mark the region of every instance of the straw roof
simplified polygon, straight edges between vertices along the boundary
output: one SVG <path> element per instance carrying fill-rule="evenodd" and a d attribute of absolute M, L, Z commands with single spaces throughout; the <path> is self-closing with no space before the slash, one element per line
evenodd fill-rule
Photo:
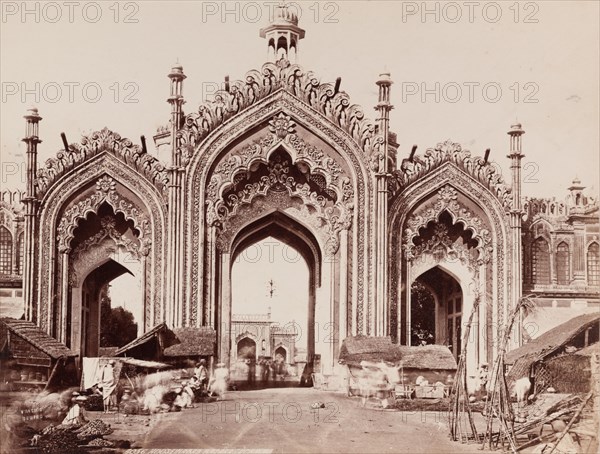
<path fill-rule="evenodd" d="M 210 327 L 187 327 L 185 328 L 175 328 L 173 331 L 175 335 L 177 343 L 165 349 L 163 353 L 165 357 L 198 356 L 209 356 L 215 354 L 216 337 L 216 333 L 214 329 Z"/>
<path fill-rule="evenodd" d="M 342 343 L 339 359 L 347 364 L 358 364 L 362 361 L 371 361 L 375 362 L 382 361 L 390 362 L 408 369 L 412 368 L 426 370 L 456 370 L 457 364 L 451 352 L 446 346 L 438 345 L 414 346 L 405 346 L 393 344 L 390 337 L 373 337 L 360 335 L 346 338 Z"/>
<path fill-rule="evenodd" d="M 161 332 L 165 332 L 169 331 L 169 330 L 165 322 L 162 322 L 151 329 L 142 335 L 138 337 L 124 346 L 120 347 L 113 355 L 117 356 L 121 355 L 132 349 L 144 344 L 145 343 L 154 340 Z"/>
<path fill-rule="evenodd" d="M 558 351 L 558 350 L 572 342 L 574 338 L 589 328 L 600 322 L 600 313 L 592 313 L 578 316 L 546 332 L 524 345 L 507 353 L 505 360 L 505 364 L 514 364 L 509 373 L 509 380 L 514 380 L 529 375 L 530 368 L 535 363 Z"/>
<path fill-rule="evenodd" d="M 3 326 L 3 332 L 6 330 L 12 334 L 21 338 L 42 352 L 55 359 L 65 356 L 69 357 L 77 355 L 67 347 L 67 346 L 50 336 L 36 325 L 30 321 L 11 319 L 13 318 L 1 318 L 0 322 Z"/>
<path fill-rule="evenodd" d="M 433 370 L 457 370 L 457 363 L 452 353 L 447 346 L 439 345 L 426 345 L 424 346 L 398 346 L 401 353 L 401 362 L 404 368 L 426 369 Z"/>

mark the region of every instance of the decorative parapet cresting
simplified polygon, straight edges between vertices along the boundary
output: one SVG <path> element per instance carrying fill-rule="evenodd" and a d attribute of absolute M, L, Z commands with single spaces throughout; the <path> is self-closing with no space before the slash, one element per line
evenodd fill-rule
<path fill-rule="evenodd" d="M 253 70 L 247 73 L 245 79 L 232 82 L 227 90 L 221 90 L 216 93 L 213 101 L 201 104 L 197 111 L 186 115 L 177 134 L 178 142 L 178 151 L 181 155 L 184 165 L 188 163 L 194 151 L 206 136 L 226 121 L 250 106 L 282 89 L 286 91 L 324 116 L 351 136 L 368 157 L 380 154 L 383 139 L 376 126 L 366 118 L 361 107 L 351 103 L 348 94 L 338 90 L 336 85 L 329 83 L 320 83 L 318 78 L 311 72 L 304 71 L 301 67 L 286 60 L 281 60 L 276 63 L 269 62 L 264 64 L 261 70 Z"/>
<path fill-rule="evenodd" d="M 437 144 L 435 148 L 427 149 L 423 156 L 417 155 L 411 160 L 407 158 L 403 160 L 399 170 L 393 172 L 394 178 L 390 181 L 392 197 L 409 185 L 447 162 L 451 162 L 481 183 L 494 194 L 506 211 L 512 208 L 511 188 L 504 183 L 500 169 L 497 164 L 488 161 L 480 157 L 472 157 L 470 151 L 462 149 L 460 144 L 448 140 Z"/>
<path fill-rule="evenodd" d="M 53 184 L 70 171 L 95 156 L 105 151 L 112 153 L 127 165 L 144 175 L 162 191 L 165 192 L 168 181 L 167 172 L 161 162 L 138 145 L 114 132 L 106 128 L 83 137 L 80 144 L 76 143 L 69 145 L 68 149 L 59 151 L 55 158 L 51 158 L 46 161 L 45 166 L 39 169 L 36 176 L 36 195 L 40 199 Z"/>

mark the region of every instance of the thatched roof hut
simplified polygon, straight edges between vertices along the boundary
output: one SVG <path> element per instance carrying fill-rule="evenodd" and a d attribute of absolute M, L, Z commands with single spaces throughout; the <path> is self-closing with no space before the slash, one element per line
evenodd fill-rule
<path fill-rule="evenodd" d="M 406 369 L 439 370 L 456 370 L 457 364 L 450 350 L 445 346 L 440 345 L 408 346 L 393 344 L 390 337 L 373 337 L 360 335 L 346 338 L 341 345 L 339 360 L 345 364 L 358 364 L 362 361 L 384 361 L 402 366 Z"/>
<path fill-rule="evenodd" d="M 600 313 L 593 313 L 578 316 L 546 332 L 524 345 L 507 353 L 505 363 L 512 366 L 507 376 L 509 383 L 523 377 L 535 377 L 535 365 L 540 362 L 565 353 L 568 347 L 579 349 L 586 347 L 593 343 L 598 342 L 599 338 Z"/>
<path fill-rule="evenodd" d="M 361 363 L 365 361 L 377 363 L 383 361 L 400 367 L 402 382 L 408 384 L 414 383 L 420 375 L 432 384 L 439 381 L 446 382 L 448 375 L 453 375 L 457 368 L 456 360 L 449 349 L 445 345 L 407 346 L 393 344 L 390 337 L 353 336 L 345 339 L 341 346 L 339 359 L 340 363 L 348 366 L 351 374 L 357 373 L 361 368 Z"/>
<path fill-rule="evenodd" d="M 199 357 L 207 357 L 215 355 L 216 343 L 216 331 L 210 327 L 187 327 L 185 328 L 176 328 L 173 330 L 175 337 L 175 343 L 164 350 L 164 357 L 167 359 L 196 359 Z"/>

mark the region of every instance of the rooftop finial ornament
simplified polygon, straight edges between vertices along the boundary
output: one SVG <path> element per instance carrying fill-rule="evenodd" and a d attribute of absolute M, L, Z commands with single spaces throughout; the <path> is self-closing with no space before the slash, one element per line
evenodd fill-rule
<path fill-rule="evenodd" d="M 305 31 L 298 26 L 298 14 L 293 11 L 292 5 L 281 3 L 275 10 L 274 16 L 271 20 L 271 24 L 260 30 L 260 36 L 267 39 L 268 45 L 268 60 L 274 62 L 281 60 L 287 60 L 293 63 L 297 63 L 298 55 L 298 42 L 305 37 Z"/>

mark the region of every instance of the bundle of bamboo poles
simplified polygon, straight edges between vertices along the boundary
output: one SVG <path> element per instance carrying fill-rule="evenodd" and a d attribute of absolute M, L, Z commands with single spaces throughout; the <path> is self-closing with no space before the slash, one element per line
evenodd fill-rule
<path fill-rule="evenodd" d="M 473 417 L 472 410 L 470 406 L 467 384 L 467 378 L 466 357 L 470 333 L 474 317 L 478 310 L 480 302 L 480 297 L 478 294 L 475 299 L 463 334 L 461 354 L 460 355 L 452 391 L 453 398 L 449 416 L 449 425 L 451 438 L 455 441 L 467 442 L 470 440 L 479 440 Z"/>
<path fill-rule="evenodd" d="M 529 295 L 521 298 L 513 310 L 506 325 L 500 342 L 498 355 L 494 362 L 490 387 L 491 392 L 486 403 L 487 427 L 483 442 L 483 447 L 487 443 L 490 449 L 494 449 L 498 444 L 507 442 L 512 452 L 517 452 L 517 448 L 514 430 L 514 415 L 505 374 L 505 357 L 515 323 L 523 318 L 534 309 L 534 303 Z M 494 423 L 497 419 L 498 427 L 496 430 Z"/>

